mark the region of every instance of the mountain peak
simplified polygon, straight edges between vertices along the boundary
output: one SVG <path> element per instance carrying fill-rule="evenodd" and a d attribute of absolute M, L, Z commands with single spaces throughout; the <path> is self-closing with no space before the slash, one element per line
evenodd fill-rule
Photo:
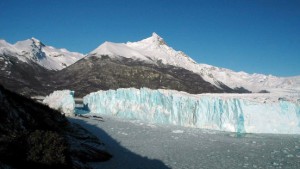
<path fill-rule="evenodd" d="M 40 42 L 41 41 L 37 39 L 33 37 L 32 36 L 31 40 L 36 42 Z"/>
<path fill-rule="evenodd" d="M 45 47 L 45 45 L 39 40 L 33 37 L 30 39 L 36 46 L 41 46 Z"/>
<path fill-rule="evenodd" d="M 10 45 L 8 42 L 3 39 L 0 39 L 0 47 L 5 47 Z"/>
<path fill-rule="evenodd" d="M 162 39 L 157 33 L 153 32 L 152 35 L 153 38 Z"/>
<path fill-rule="evenodd" d="M 163 39 L 163 38 L 158 35 L 157 33 L 153 32 L 151 37 L 144 40 L 150 39 L 148 40 L 151 40 L 151 42 L 159 45 L 166 45 L 166 43 Z"/>
<path fill-rule="evenodd" d="M 54 70 L 60 70 L 72 64 L 78 60 L 84 57 L 82 54 L 73 52 L 69 52 L 68 50 L 64 49 L 57 49 L 51 46 L 47 46 L 45 45 L 39 40 L 33 37 L 26 40 L 16 42 L 13 46 L 15 49 L 15 51 L 19 53 L 19 59 L 23 61 L 23 62 L 27 62 L 29 60 L 33 61 L 47 69 Z"/>
<path fill-rule="evenodd" d="M 9 52 L 14 52 L 15 50 L 13 46 L 9 43 L 3 39 L 0 39 L 0 54 L 6 53 L 8 52 L 11 53 Z"/>
<path fill-rule="evenodd" d="M 153 32 L 152 34 L 153 35 L 149 37 L 140 41 L 134 42 L 127 42 L 128 45 L 142 44 L 148 46 L 148 45 L 153 46 L 153 45 L 157 47 L 164 45 L 167 45 L 165 41 L 164 41 L 162 37 L 160 37 L 157 33 Z"/>
<path fill-rule="evenodd" d="M 16 42 L 14 45 L 15 47 L 20 48 L 23 50 L 31 50 L 33 48 L 38 48 L 45 47 L 45 45 L 39 40 L 33 37 L 32 38 L 21 41 Z"/>

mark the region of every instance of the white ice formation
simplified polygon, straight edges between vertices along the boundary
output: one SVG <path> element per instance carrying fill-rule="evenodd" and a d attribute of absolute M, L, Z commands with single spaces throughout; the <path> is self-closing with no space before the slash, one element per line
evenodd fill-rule
<path fill-rule="evenodd" d="M 168 90 L 153 90 L 145 88 L 139 89 L 130 88 L 124 89 L 93 92 L 83 98 L 84 104 L 87 105 L 91 113 L 107 114 L 117 116 L 128 119 L 135 119 L 145 121 L 152 123 L 170 124 L 191 127 L 210 129 L 233 132 L 244 133 L 270 133 L 293 134 L 300 134 L 300 101 L 299 96 L 289 96 L 281 97 L 270 94 L 204 94 L 194 95 L 183 92 Z"/>
<path fill-rule="evenodd" d="M 73 116 L 74 114 L 75 105 L 74 96 L 74 91 L 66 90 L 62 90 L 60 91 L 55 91 L 48 96 L 43 100 L 43 103 L 49 106 L 49 107 L 60 111 L 67 116 Z"/>

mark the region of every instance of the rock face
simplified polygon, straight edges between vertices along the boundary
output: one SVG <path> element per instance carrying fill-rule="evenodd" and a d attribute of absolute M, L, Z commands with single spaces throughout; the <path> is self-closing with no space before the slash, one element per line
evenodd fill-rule
<path fill-rule="evenodd" d="M 48 77 L 53 73 L 58 70 L 60 70 L 72 64 L 85 56 L 82 54 L 67 51 L 66 49 L 57 49 L 53 47 L 44 45 L 45 44 L 34 38 L 32 38 L 24 41 L 20 41 L 15 44 L 10 44 L 3 40 L 0 40 L 0 84 L 11 90 L 15 91 L 21 94 L 29 96 L 40 95 L 46 95 L 53 91 L 54 86 L 50 86 Z"/>
<path fill-rule="evenodd" d="M 21 168 L 84 168 L 88 167 L 85 163 L 89 161 L 103 161 L 108 160 L 111 156 L 104 149 L 103 143 L 82 128 L 69 123 L 67 119 L 58 111 L 51 109 L 47 106 L 9 91 L 0 86 L 0 168 L 4 167 Z M 90 158 L 82 158 L 83 155 L 86 155 Z M 88 145 L 93 145 L 92 147 Z"/>
<path fill-rule="evenodd" d="M 13 56 L 9 56 L 5 55 L 5 60 L 0 60 L 0 64 L 6 69 L 0 72 L 1 84 L 10 89 L 22 94 L 30 96 L 37 95 L 47 95 L 56 90 L 70 89 L 76 91 L 76 96 L 83 96 L 91 92 L 103 90 L 132 87 L 138 88 L 145 87 L 156 89 L 170 89 L 189 92 L 190 93 L 202 93 L 239 92 L 238 90 L 234 90 L 224 85 L 223 84 L 223 89 L 218 88 L 210 83 L 203 80 L 201 76 L 185 69 L 173 66 L 161 64 L 150 64 L 143 62 L 125 58 L 113 59 L 107 56 L 97 57 L 91 57 L 83 59 L 68 67 L 60 71 L 54 71 L 48 70 L 33 62 L 30 64 L 21 62 Z"/>
<path fill-rule="evenodd" d="M 55 81 L 54 86 L 60 86 L 56 88 L 60 90 L 66 88 L 76 91 L 76 96 L 83 96 L 93 91 L 123 88 L 133 87 L 136 88 L 140 88 L 145 87 L 153 89 L 170 89 L 192 93 L 212 93 L 235 92 L 235 90 L 228 88 L 224 89 L 220 89 L 205 81 L 201 77 L 201 76 L 185 69 L 168 65 L 160 65 L 148 64 L 144 62 L 140 62 L 130 59 L 125 58 L 113 59 L 107 56 L 97 57 L 90 57 L 79 61 L 65 69 L 54 74 L 50 77 L 51 81 Z"/>
<path fill-rule="evenodd" d="M 0 68 L 1 66 L 0 75 L 0 84 L 11 90 L 21 94 L 24 95 L 44 95 L 48 94 L 48 91 L 46 90 L 46 86 L 48 86 L 47 81 L 48 77 L 55 71 L 48 70 L 34 62 L 31 61 L 25 62 L 19 60 L 16 55 L 9 54 L 5 54 L 1 55 L 0 53 Z"/>
<path fill-rule="evenodd" d="M 84 97 L 84 103 L 92 113 L 109 114 L 122 117 L 122 118 L 143 120 L 148 122 L 178 125 L 192 127 L 211 129 L 225 131 L 241 133 L 270 133 L 293 134 L 300 134 L 300 103 L 297 98 L 283 99 L 279 97 L 273 96 L 267 99 L 260 100 L 261 98 L 270 96 L 269 94 L 265 94 L 256 95 L 254 94 L 242 96 L 240 94 L 236 95 L 224 94 L 203 94 L 195 95 L 182 92 L 167 90 L 151 90 L 146 88 L 136 89 L 131 88 L 129 89 L 123 89 L 103 91 L 92 93 Z"/>

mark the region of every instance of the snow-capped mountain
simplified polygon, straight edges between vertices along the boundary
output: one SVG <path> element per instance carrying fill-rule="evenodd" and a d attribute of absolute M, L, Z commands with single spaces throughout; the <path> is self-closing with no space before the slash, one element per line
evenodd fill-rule
<path fill-rule="evenodd" d="M 167 45 L 164 40 L 160 36 L 155 33 L 153 33 L 151 37 L 145 39 L 137 42 L 118 43 L 106 42 L 104 43 L 90 53 L 87 58 L 90 56 L 98 56 L 107 55 L 113 58 L 118 58 L 123 57 L 154 64 L 163 63 L 161 64 L 171 65 L 189 70 L 200 75 L 203 79 L 220 88 L 225 85 L 233 89 L 242 87 L 253 92 L 258 92 L 264 90 L 273 91 L 271 92 L 280 91 L 287 91 L 285 90 L 293 91 L 295 90 L 300 91 L 300 77 L 290 77 L 286 78 L 269 75 L 257 74 L 250 74 L 243 72 L 236 72 L 228 69 L 222 68 L 217 67 L 205 64 L 198 64 L 192 59 L 181 51 L 177 51 Z"/>
<path fill-rule="evenodd" d="M 165 41 L 154 32 L 151 37 L 135 42 L 119 43 L 105 42 L 86 56 L 80 53 L 70 52 L 65 49 L 57 49 L 53 47 L 44 45 L 41 41 L 33 38 L 24 41 L 20 41 L 15 44 L 10 44 L 3 40 L 0 40 L 0 64 L 1 68 L 0 75 L 3 85 L 13 90 L 17 90 L 21 93 L 38 93 L 43 94 L 56 89 L 62 89 L 67 88 L 78 91 L 79 95 L 87 94 L 94 91 L 133 87 L 137 88 L 146 87 L 153 89 L 169 89 L 183 91 L 190 93 L 243 93 L 252 92 L 293 93 L 300 94 L 300 76 L 296 77 L 278 77 L 269 75 L 257 74 L 250 74 L 243 72 L 238 72 L 205 64 L 199 64 L 181 51 L 177 51 L 167 45 Z"/>
<path fill-rule="evenodd" d="M 71 52 L 65 49 L 57 49 L 51 46 L 47 46 L 45 45 L 40 41 L 34 38 L 33 38 L 22 41 L 20 41 L 14 44 L 10 44 L 4 40 L 0 40 L 0 55 L 9 55 L 17 57 L 20 61 L 24 62 L 28 62 L 32 61 L 47 69 L 52 70 L 60 70 L 72 64 L 78 60 L 84 57 L 84 55 L 79 53 L 73 52 Z"/>
<path fill-rule="evenodd" d="M 105 42 L 97 48 L 88 55 L 97 55 L 99 56 L 104 55 L 108 55 L 114 57 L 123 57 L 130 58 L 147 62 L 152 63 L 156 63 L 158 62 L 164 64 L 176 66 L 184 68 L 188 67 L 192 63 L 196 64 L 196 62 L 192 59 L 180 51 L 175 51 L 173 48 L 169 47 L 161 37 L 155 33 L 153 33 L 152 36 L 143 40 L 136 42 L 119 43 Z"/>

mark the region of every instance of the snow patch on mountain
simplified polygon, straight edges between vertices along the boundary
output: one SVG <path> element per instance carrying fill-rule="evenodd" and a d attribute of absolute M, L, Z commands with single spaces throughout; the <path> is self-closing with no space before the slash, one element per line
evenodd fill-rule
<path fill-rule="evenodd" d="M 98 55 L 96 56 L 108 55 L 112 57 L 120 57 L 131 58 L 137 60 L 148 61 L 150 60 L 141 53 L 129 47 L 125 44 L 124 43 L 120 43 L 104 42 L 104 43 L 90 53 L 90 55 Z"/>
<path fill-rule="evenodd" d="M 271 133 L 294 134 L 300 134 L 300 103 L 299 96 L 287 96 L 283 97 L 272 94 L 202 94 L 194 95 L 183 92 L 168 90 L 153 90 L 145 88 L 139 89 L 130 88 L 128 89 L 123 89 L 104 91 L 100 91 L 91 93 L 83 98 L 85 106 L 87 105 L 91 113 L 106 114 L 112 115 L 127 119 L 147 121 L 151 123 L 170 124 L 191 127 L 210 129 L 233 132 L 244 133 Z"/>
<path fill-rule="evenodd" d="M 17 51 L 17 49 L 12 45 L 4 40 L 0 39 L 0 55 L 6 54 L 10 54 L 15 53 L 12 51 Z"/>
<path fill-rule="evenodd" d="M 80 59 L 84 57 L 84 55 L 79 53 L 73 52 L 69 52 L 68 50 L 64 49 L 57 49 L 51 46 L 47 46 L 42 43 L 42 42 L 35 38 L 31 38 L 23 41 L 19 41 L 13 45 L 12 45 L 8 43 L 3 40 L 0 41 L 0 55 L 6 54 L 15 56 L 20 60 L 24 62 L 27 62 L 32 61 L 46 68 L 46 69 L 55 70 L 60 70 L 74 63 Z"/>
<path fill-rule="evenodd" d="M 278 77 L 270 75 L 259 74 L 255 73 L 254 74 L 250 74 L 243 72 L 236 72 L 228 69 L 216 67 L 211 65 L 199 64 L 198 69 L 196 68 L 197 72 L 201 75 L 203 75 L 203 78 L 213 84 L 217 84 L 218 81 L 232 88 L 243 87 L 253 92 L 259 92 L 263 90 L 267 90 L 267 91 L 276 93 L 287 92 L 289 93 L 300 92 L 300 76 L 296 77 Z"/>

